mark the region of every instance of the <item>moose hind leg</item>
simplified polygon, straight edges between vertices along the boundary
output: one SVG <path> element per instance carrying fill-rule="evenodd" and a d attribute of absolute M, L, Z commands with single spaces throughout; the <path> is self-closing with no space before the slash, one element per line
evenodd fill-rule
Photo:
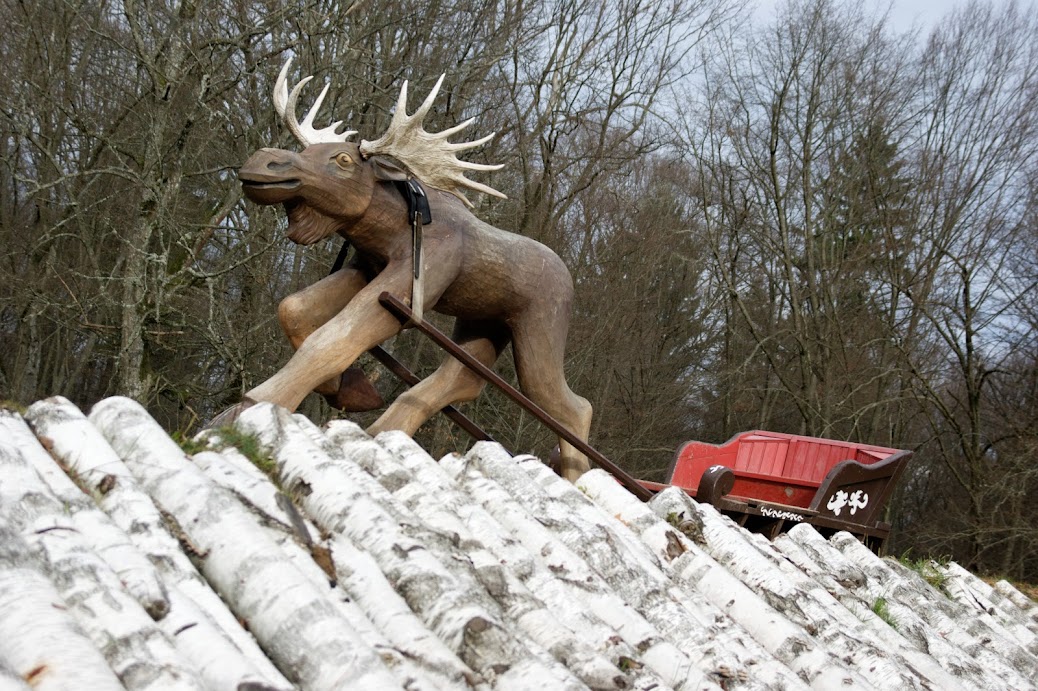
<path fill-rule="evenodd" d="M 592 417 L 592 406 L 586 399 L 574 393 L 566 382 L 563 365 L 565 343 L 568 323 L 526 317 L 513 330 L 513 348 L 520 387 L 523 393 L 584 442 L 588 440 Z M 560 437 L 561 475 L 572 483 L 591 467 L 587 457 Z"/>
<path fill-rule="evenodd" d="M 399 396 L 387 410 L 367 431 L 373 435 L 390 430 L 400 430 L 411 436 L 431 417 L 446 406 L 475 399 L 484 388 L 485 382 L 454 357 L 448 356 L 435 372 L 415 386 Z M 510 340 L 510 332 L 501 322 L 460 320 L 456 322 L 452 339 L 484 366 L 491 367 Z"/>

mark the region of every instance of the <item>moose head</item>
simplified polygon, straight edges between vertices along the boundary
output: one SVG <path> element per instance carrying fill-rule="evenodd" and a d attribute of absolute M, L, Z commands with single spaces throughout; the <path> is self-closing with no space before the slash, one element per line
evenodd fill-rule
<path fill-rule="evenodd" d="M 342 404 L 360 384 L 352 363 L 364 352 L 398 333 L 403 325 L 377 302 L 383 291 L 406 297 L 411 287 L 414 261 L 406 203 L 392 183 L 413 177 L 425 185 L 433 221 L 426 227 L 421 258 L 427 308 L 456 317 L 453 339 L 481 363 L 490 366 L 511 341 L 521 390 L 576 435 L 586 441 L 593 411 L 587 401 L 571 391 L 564 378 L 563 357 L 573 294 L 571 275 L 556 254 L 537 241 L 488 226 L 473 216 L 464 190 L 504 197 L 499 191 L 465 177 L 465 172 L 498 170 L 501 166 L 460 161 L 455 154 L 486 143 L 494 134 L 469 142 L 451 142 L 447 139 L 472 123 L 471 119 L 439 133 L 428 133 L 422 125 L 444 80 L 442 76 L 415 114 L 407 115 L 407 83 L 403 85 L 390 126 L 379 140 L 348 142 L 354 131 L 339 131 L 341 121 L 319 130 L 313 124 L 328 89 L 327 85 L 301 122 L 294 116 L 298 99 L 310 76 L 287 89 L 288 61 L 275 84 L 274 107 L 304 148 L 301 152 L 264 148 L 255 153 L 238 171 L 246 197 L 259 204 L 284 204 L 289 220 L 289 239 L 311 245 L 336 233 L 348 239 L 357 250 L 352 260 L 327 278 L 285 299 L 279 307 L 279 322 L 297 352 L 279 372 L 247 393 L 245 402 L 268 401 L 294 410 L 311 390 L 321 393 L 334 405 Z M 402 430 L 410 434 L 444 406 L 475 399 L 484 382 L 451 357 L 432 375 L 398 398 L 368 431 Z M 589 467 L 586 458 L 565 441 L 560 441 L 563 474 L 573 480 Z"/>

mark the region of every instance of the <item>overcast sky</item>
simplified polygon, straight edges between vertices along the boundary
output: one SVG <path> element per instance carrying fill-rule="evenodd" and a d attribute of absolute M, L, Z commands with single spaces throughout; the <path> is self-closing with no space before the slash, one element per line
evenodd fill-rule
<path fill-rule="evenodd" d="M 895 0 L 891 12 L 891 23 L 897 30 L 905 30 L 911 28 L 913 23 L 917 23 L 926 31 L 955 7 L 965 4 L 967 0 Z M 886 6 L 886 1 L 868 0 L 868 4 L 878 8 Z"/>
<path fill-rule="evenodd" d="M 897 31 L 906 31 L 916 24 L 926 33 L 943 17 L 955 8 L 966 4 L 969 0 L 893 0 L 891 12 L 891 24 Z M 783 0 L 757 0 L 758 16 L 770 17 L 774 9 Z M 875 10 L 888 7 L 889 0 L 861 0 L 866 7 Z M 997 5 L 1007 4 L 1010 0 L 990 0 Z M 1028 0 L 1017 0 L 1021 6 L 1027 6 L 1032 3 Z"/>

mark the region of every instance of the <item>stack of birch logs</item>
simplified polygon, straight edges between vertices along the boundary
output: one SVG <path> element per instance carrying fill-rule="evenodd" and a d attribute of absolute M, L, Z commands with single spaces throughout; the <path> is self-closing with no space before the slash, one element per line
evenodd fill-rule
<path fill-rule="evenodd" d="M 137 403 L 120 397 L 101 401 L 87 416 L 60 396 L 33 405 L 23 414 L 0 410 L 0 691 L 11 689 L 477 689 L 1035 689 L 1038 678 L 1038 606 L 1005 581 L 991 586 L 953 563 L 927 565 L 940 589 L 896 561 L 878 558 L 845 533 L 826 540 L 805 524 L 770 543 L 673 488 L 642 504 L 602 471 L 592 471 L 572 486 L 531 456 L 510 457 L 500 446 L 479 442 L 468 454 L 436 460 L 399 432 L 372 438 L 350 422 L 338 421 L 321 430 L 302 417 L 262 403 L 246 411 L 236 423 L 235 436 L 251 440 L 263 457 L 249 459 L 218 431 L 203 433 L 185 452 Z"/>

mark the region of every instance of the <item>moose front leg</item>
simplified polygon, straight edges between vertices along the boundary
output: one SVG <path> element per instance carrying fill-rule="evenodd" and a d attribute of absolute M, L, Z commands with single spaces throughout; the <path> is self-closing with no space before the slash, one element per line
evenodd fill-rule
<path fill-rule="evenodd" d="M 246 394 L 251 400 L 272 402 L 294 411 L 310 391 L 344 371 L 363 353 L 401 331 L 401 323 L 380 305 L 377 298 L 384 290 L 403 296 L 409 285 L 409 270 L 388 265 L 384 271 L 356 294 L 339 313 L 317 328 L 302 342 L 289 362 L 275 375 Z"/>
<path fill-rule="evenodd" d="M 347 266 L 318 282 L 283 299 L 278 308 L 278 318 L 282 329 L 294 349 L 298 350 L 311 334 L 342 311 L 353 297 L 368 283 L 363 271 Z M 336 375 L 328 380 L 317 385 L 314 390 L 322 395 L 334 395 L 338 393 L 340 385 L 340 376 Z"/>

